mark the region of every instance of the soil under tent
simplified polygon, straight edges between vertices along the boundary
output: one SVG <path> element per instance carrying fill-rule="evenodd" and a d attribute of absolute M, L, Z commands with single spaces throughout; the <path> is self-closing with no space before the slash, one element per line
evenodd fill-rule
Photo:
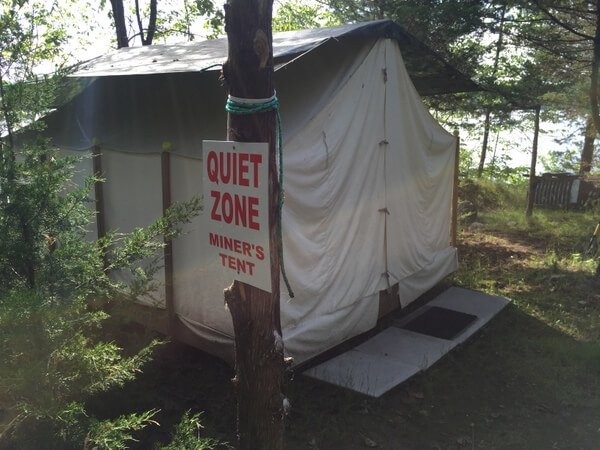
<path fill-rule="evenodd" d="M 274 34 L 275 79 L 283 124 L 285 201 L 282 220 L 285 268 L 296 297 L 290 299 L 282 282 L 281 317 L 286 352 L 297 364 L 374 327 L 380 314 L 380 292 L 393 287 L 395 305 L 405 307 L 457 267 L 456 249 L 450 245 L 451 196 L 457 140 L 437 123 L 422 103 L 420 95 L 476 90 L 476 86 L 396 23 L 387 20 L 334 27 Z M 128 231 L 137 226 L 146 226 L 162 214 L 161 156 L 164 142 L 170 143 L 170 194 L 173 201 L 188 199 L 202 191 L 202 140 L 223 140 L 226 133 L 225 90 L 219 81 L 220 67 L 227 57 L 227 39 L 181 44 L 126 48 L 88 62 L 74 76 L 81 90 L 47 117 L 47 133 L 65 154 L 99 151 L 104 175 L 102 219 L 107 230 Z M 156 329 L 167 330 L 167 307 L 174 316 L 173 336 L 231 362 L 233 358 L 233 336 L 230 314 L 223 306 L 223 289 L 233 281 L 220 270 L 220 262 L 204 260 L 208 237 L 202 230 L 205 211 L 186 227 L 186 233 L 173 242 L 173 298 L 166 299 L 162 289 L 154 299 L 142 299 Z M 92 173 L 92 157 L 83 160 L 80 173 Z"/>

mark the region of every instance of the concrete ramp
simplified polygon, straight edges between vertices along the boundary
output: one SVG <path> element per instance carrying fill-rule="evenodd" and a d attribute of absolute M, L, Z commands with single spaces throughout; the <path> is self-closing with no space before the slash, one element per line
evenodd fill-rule
<path fill-rule="evenodd" d="M 487 323 L 499 312 L 510 303 L 509 299 L 460 288 L 452 287 L 409 315 L 396 322 L 395 324 L 354 348 L 304 372 L 307 376 L 337 385 L 377 398 L 419 372 L 428 368 L 456 346 L 462 343 Z"/>

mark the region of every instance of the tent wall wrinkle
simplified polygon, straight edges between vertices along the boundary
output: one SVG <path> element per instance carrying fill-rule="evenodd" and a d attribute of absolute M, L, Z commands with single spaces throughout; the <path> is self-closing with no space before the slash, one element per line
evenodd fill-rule
<path fill-rule="evenodd" d="M 453 171 L 455 138 L 443 129 L 426 109 L 415 90 L 407 74 L 398 48 L 387 41 L 388 51 L 388 89 L 396 94 L 388 95 L 386 117 L 390 150 L 386 167 L 386 175 L 390 214 L 388 223 L 390 228 L 397 231 L 388 234 L 388 255 L 391 274 L 399 280 L 401 305 L 405 306 L 426 290 L 425 284 L 406 281 L 412 277 L 437 282 L 457 268 L 456 250 L 449 247 L 450 205 L 451 186 Z M 448 186 L 444 190 L 439 186 Z"/>
<path fill-rule="evenodd" d="M 340 342 L 356 329 L 368 329 L 375 325 L 378 313 L 378 291 L 384 287 L 383 241 L 384 219 L 379 210 L 385 207 L 383 173 L 383 154 L 379 145 L 383 131 L 383 110 L 385 91 L 380 71 L 384 64 L 384 47 L 381 40 L 373 47 L 349 80 L 302 132 L 289 141 L 285 149 L 286 199 L 284 210 L 284 244 L 286 262 L 292 284 L 308 288 L 282 306 L 282 324 L 288 352 L 300 361 L 314 348 L 326 349 Z M 326 332 L 329 340 L 323 342 L 320 335 Z M 300 326 L 302 334 L 293 329 Z M 318 172 L 320 180 L 315 179 Z"/>

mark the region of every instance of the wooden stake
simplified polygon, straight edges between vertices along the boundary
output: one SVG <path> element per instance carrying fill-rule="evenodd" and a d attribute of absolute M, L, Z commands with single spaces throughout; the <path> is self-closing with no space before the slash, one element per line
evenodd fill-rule
<path fill-rule="evenodd" d="M 271 293 L 237 282 L 225 290 L 225 301 L 231 313 L 235 335 L 236 374 L 234 380 L 238 402 L 237 414 L 239 449 L 282 449 L 284 431 L 282 386 L 284 373 L 283 346 L 281 334 L 279 296 L 280 288 L 279 274 L 280 270 L 278 228 L 278 201 L 279 187 L 276 159 L 276 112 L 267 112 L 249 115 L 228 115 L 228 139 L 240 142 L 269 142 L 269 220 L 271 279 Z M 232 96 L 248 99 L 268 99 L 274 94 L 271 20 L 272 14 L 272 0 L 228 0 L 225 6 L 225 21 L 229 47 L 228 59 L 223 68 L 224 78 Z"/>

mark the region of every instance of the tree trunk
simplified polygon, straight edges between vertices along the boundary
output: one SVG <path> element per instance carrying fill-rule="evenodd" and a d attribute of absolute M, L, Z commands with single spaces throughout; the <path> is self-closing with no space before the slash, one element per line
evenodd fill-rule
<path fill-rule="evenodd" d="M 477 173 L 477 178 L 481 178 L 483 173 L 487 151 L 489 137 L 491 108 L 487 107 L 486 110 L 486 114 L 484 126 L 484 133 L 480 161 Z M 502 6 L 498 37 L 496 44 L 496 48 L 494 60 L 491 77 L 494 78 L 497 72 L 499 62 L 499 58 L 501 53 L 503 42 L 506 5 Z"/>
<path fill-rule="evenodd" d="M 157 10 L 157 0 L 151 0 L 150 5 L 150 14 L 146 37 L 146 41 L 143 45 L 152 45 L 154 35 L 156 30 Z"/>
<path fill-rule="evenodd" d="M 276 160 L 276 112 L 267 112 L 249 115 L 228 115 L 228 139 L 240 142 L 269 142 L 269 232 L 270 236 L 271 294 L 238 281 L 225 291 L 225 301 L 231 313 L 235 335 L 236 375 L 234 379 L 238 401 L 237 414 L 239 449 L 282 449 L 284 431 L 282 386 L 284 374 L 283 345 L 281 334 L 279 299 L 279 262 L 278 209 L 279 185 Z M 248 99 L 265 99 L 274 95 L 271 21 L 272 15 L 272 1 L 262 0 L 229 0 L 225 6 L 225 21 L 229 47 L 228 60 L 222 69 L 231 96 Z"/>
<path fill-rule="evenodd" d="M 596 136 L 596 131 L 593 124 L 593 120 L 591 116 L 588 116 L 586 126 L 585 138 L 583 148 L 581 153 L 579 174 L 582 176 L 590 173 L 592 165 L 594 148 L 594 143 Z"/>
<path fill-rule="evenodd" d="M 504 32 L 504 28 L 506 9 L 506 3 L 502 7 L 498 34 L 498 38 L 496 42 L 496 49 L 493 67 L 492 72 L 492 77 L 495 77 L 498 67 L 500 54 L 502 49 Z"/>
<path fill-rule="evenodd" d="M 139 5 L 139 0 L 135 0 L 135 10 L 138 26 L 140 38 L 141 42 L 143 46 L 150 45 L 152 44 L 154 34 L 156 30 L 157 8 L 157 0 L 150 0 L 150 14 L 149 21 L 146 33 L 144 33 L 144 29 L 141 16 L 141 11 Z"/>
<path fill-rule="evenodd" d="M 533 140 L 531 161 L 529 186 L 527 207 L 526 214 L 527 218 L 531 216 L 533 211 L 536 182 L 535 173 L 536 175 L 536 168 L 538 148 L 539 125 L 540 119 L 540 111 L 541 107 L 538 105 L 535 109 L 535 115 L 534 136 Z"/>
<path fill-rule="evenodd" d="M 118 49 L 129 46 L 128 41 L 127 30 L 124 13 L 123 0 L 111 0 L 111 4 L 113 12 L 113 15 L 117 40 L 117 47 Z"/>
<path fill-rule="evenodd" d="M 600 55 L 600 0 L 597 0 L 596 17 L 596 28 L 593 43 L 593 56 L 590 87 L 590 100 L 592 117 L 596 132 L 600 131 L 600 114 L 598 102 L 598 87 L 599 77 Z"/>
<path fill-rule="evenodd" d="M 14 140 L 12 126 L 12 122 L 9 111 L 9 107 L 6 103 L 6 94 L 4 88 L 4 80 L 0 71 L 0 105 L 5 122 L 6 131 L 6 135 L 8 139 L 8 146 L 11 152 L 14 152 Z M 14 160 L 14 155 L 11 154 L 11 160 L 15 161 Z"/>
<path fill-rule="evenodd" d="M 489 137 L 490 123 L 490 116 L 491 112 L 490 108 L 486 108 L 486 115 L 484 125 L 484 131 L 482 147 L 481 153 L 480 160 L 477 172 L 477 178 L 481 178 L 483 172 L 486 156 L 488 144 Z"/>

